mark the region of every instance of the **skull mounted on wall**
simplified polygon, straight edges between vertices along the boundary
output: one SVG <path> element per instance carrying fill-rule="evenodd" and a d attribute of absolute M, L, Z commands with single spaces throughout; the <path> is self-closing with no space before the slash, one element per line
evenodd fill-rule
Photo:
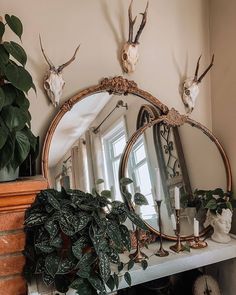
<path fill-rule="evenodd" d="M 199 65 L 201 57 L 201 55 L 198 59 L 198 61 L 197 63 L 194 77 L 187 78 L 184 82 L 183 85 L 183 90 L 182 99 L 184 104 L 186 108 L 187 113 L 191 113 L 195 107 L 196 99 L 199 93 L 199 84 L 213 65 L 214 59 L 214 53 L 210 64 L 200 77 L 198 78 Z"/>
<path fill-rule="evenodd" d="M 147 3 L 146 8 L 144 13 L 140 13 L 142 16 L 142 20 L 139 28 L 135 37 L 134 39 L 133 36 L 133 28 L 137 18 L 137 15 L 133 20 L 132 13 L 132 8 L 133 0 L 131 0 L 131 1 L 128 12 L 129 20 L 129 36 L 128 41 L 124 44 L 122 49 L 121 56 L 122 65 L 124 72 L 129 73 L 131 73 L 135 71 L 135 66 L 138 60 L 139 56 L 138 52 L 139 40 L 141 34 L 145 26 L 147 20 L 148 2 Z"/>
<path fill-rule="evenodd" d="M 61 65 L 56 67 L 46 55 L 42 45 L 41 37 L 39 36 L 40 40 L 40 44 L 41 50 L 45 59 L 49 66 L 49 68 L 45 74 L 43 82 L 44 88 L 51 102 L 55 107 L 59 105 L 59 102 L 62 95 L 62 91 L 65 84 L 65 81 L 63 80 L 62 73 L 63 69 L 75 60 L 77 52 L 79 49 L 80 45 L 77 47 L 71 59 L 70 59 L 65 63 Z"/>

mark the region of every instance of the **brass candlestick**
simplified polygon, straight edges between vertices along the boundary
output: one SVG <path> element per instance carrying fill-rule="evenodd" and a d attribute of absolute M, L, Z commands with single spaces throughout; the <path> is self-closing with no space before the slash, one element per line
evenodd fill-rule
<path fill-rule="evenodd" d="M 194 249 L 199 249 L 204 248 L 208 246 L 207 242 L 206 242 L 202 240 L 200 240 L 199 236 L 194 236 L 194 240 L 192 241 L 190 241 L 190 247 Z"/>
<path fill-rule="evenodd" d="M 147 254 L 146 256 L 141 250 L 140 243 L 140 230 L 137 226 L 136 229 L 135 234 L 137 243 L 137 247 L 135 252 L 129 255 L 129 258 L 133 260 L 134 262 L 138 263 L 147 258 Z"/>
<path fill-rule="evenodd" d="M 157 256 L 164 257 L 169 255 L 169 252 L 165 250 L 164 250 L 163 246 L 162 235 L 162 228 L 161 211 L 161 204 L 162 200 L 156 200 L 157 207 L 158 211 L 158 221 L 160 237 L 160 246 L 159 250 L 154 254 Z"/>
<path fill-rule="evenodd" d="M 180 235 L 180 209 L 176 209 L 176 230 L 175 232 L 177 237 L 177 241 L 175 245 L 171 246 L 170 245 L 170 249 L 178 253 L 181 251 L 184 251 L 184 247 L 182 243 L 181 244 Z"/>

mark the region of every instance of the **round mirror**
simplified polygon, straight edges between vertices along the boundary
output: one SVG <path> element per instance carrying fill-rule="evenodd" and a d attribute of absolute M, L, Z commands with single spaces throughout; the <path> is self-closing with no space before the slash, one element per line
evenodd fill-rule
<path fill-rule="evenodd" d="M 181 200 L 181 210 L 180 214 L 181 232 L 182 239 L 191 239 L 193 232 L 193 221 L 196 216 L 200 222 L 200 227 L 201 235 L 205 234 L 206 230 L 202 227 L 203 221 L 200 215 L 201 211 L 197 212 L 194 202 L 194 192 L 197 190 L 212 190 L 220 188 L 227 192 L 231 192 L 231 173 L 228 159 L 222 147 L 219 142 L 207 128 L 185 116 L 181 116 L 176 111 L 172 110 L 166 116 L 162 116 L 155 120 L 144 125 L 137 130 L 130 139 L 125 150 L 121 161 L 120 172 L 120 177 L 129 177 L 133 179 L 134 183 L 134 190 L 139 190 L 146 198 L 149 204 L 141 206 L 140 213 L 142 218 L 153 232 L 159 233 L 155 199 L 160 196 L 162 200 L 161 208 L 162 230 L 166 238 L 175 239 L 174 232 L 171 220 L 171 215 L 175 213 L 174 202 L 174 191 L 176 186 L 180 188 Z M 139 118 L 141 120 L 145 110 L 142 105 Z"/>
<path fill-rule="evenodd" d="M 70 188 L 90 192 L 98 179 L 103 179 L 105 183 L 101 183 L 99 189 L 107 189 L 111 190 L 113 199 L 120 200 L 122 199 L 119 188 L 118 170 L 120 159 L 127 141 L 136 130 L 136 124 L 137 118 L 140 108 L 143 103 L 147 103 L 156 107 L 159 113 L 167 113 L 169 109 L 157 99 L 150 94 L 138 88 L 135 82 L 119 77 L 109 79 L 105 78 L 101 83 L 96 86 L 83 90 L 70 99 L 63 105 L 51 124 L 46 136 L 43 150 L 42 165 L 44 176 L 48 179 L 50 186 L 59 190 L 62 186 L 66 189 Z"/>

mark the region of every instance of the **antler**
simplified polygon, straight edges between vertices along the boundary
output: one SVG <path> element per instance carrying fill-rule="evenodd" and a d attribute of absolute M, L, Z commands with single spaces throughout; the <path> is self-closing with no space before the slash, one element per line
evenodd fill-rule
<path fill-rule="evenodd" d="M 211 68 L 213 66 L 214 60 L 214 55 L 213 53 L 211 63 L 210 64 L 200 77 L 198 78 L 197 83 L 200 83 L 201 81 L 207 73 Z"/>
<path fill-rule="evenodd" d="M 137 15 L 133 20 L 132 13 L 132 8 L 133 0 L 131 0 L 131 1 L 128 12 L 129 18 L 129 34 L 128 43 L 138 44 L 138 41 L 142 32 L 147 20 L 147 14 L 149 2 L 148 1 L 144 12 L 145 13 L 140 13 L 142 16 L 142 21 L 139 28 L 134 41 L 133 40 L 133 28 L 137 18 Z"/>
<path fill-rule="evenodd" d="M 143 30 L 146 24 L 147 18 L 147 14 L 149 3 L 148 1 L 145 9 L 145 12 L 144 13 L 140 13 L 142 16 L 142 21 L 140 25 L 139 29 L 136 35 L 134 43 L 137 44 L 138 44 L 138 41 Z"/>
<path fill-rule="evenodd" d="M 197 82 L 198 80 L 197 75 L 198 77 L 199 66 L 200 60 L 202 55 L 200 55 L 200 57 L 198 59 L 197 63 L 194 77 L 194 81 Z"/>
<path fill-rule="evenodd" d="M 41 50 L 45 59 L 49 66 L 50 70 L 54 68 L 55 68 L 55 67 L 51 61 L 46 55 L 44 50 L 42 44 L 41 36 L 39 35 L 40 44 Z"/>
<path fill-rule="evenodd" d="M 77 53 L 80 47 L 80 44 L 76 49 L 74 54 L 70 60 L 63 64 L 59 66 L 57 70 L 59 74 L 59 72 L 60 72 L 67 66 L 75 60 L 76 56 Z"/>
<path fill-rule="evenodd" d="M 129 20 L 129 37 L 128 41 L 130 44 L 133 43 L 133 27 L 136 21 L 137 17 L 137 15 L 133 20 L 132 15 L 132 8 L 133 0 L 131 0 L 131 1 L 128 12 Z"/>

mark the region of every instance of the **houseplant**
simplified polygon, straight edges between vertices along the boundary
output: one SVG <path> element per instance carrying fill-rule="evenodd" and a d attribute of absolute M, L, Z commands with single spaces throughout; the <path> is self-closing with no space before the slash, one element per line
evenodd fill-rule
<path fill-rule="evenodd" d="M 59 192 L 53 189 L 48 189 L 41 192 L 37 197 L 35 202 L 26 213 L 25 227 L 26 233 L 26 246 L 25 250 L 26 262 L 24 273 L 28 282 L 36 275 L 42 276 L 43 281 L 47 285 L 54 284 L 57 290 L 61 292 L 67 292 L 69 287 L 78 290 L 80 295 L 87 294 L 106 294 L 106 286 L 111 290 L 118 286 L 119 282 L 118 274 L 124 268 L 125 264 L 120 259 L 119 254 L 126 250 L 131 250 L 130 233 L 126 226 L 123 224 L 128 218 L 140 228 L 147 231 L 147 227 L 135 212 L 130 211 L 126 205 L 119 201 L 110 201 L 111 191 L 105 190 L 99 194 L 95 188 L 92 193 L 86 193 L 79 190 L 63 190 Z M 124 277 L 128 285 L 131 285 L 131 277 L 128 271 L 125 271 Z M 128 270 L 133 267 L 134 263 L 131 259 L 127 264 Z M 115 272 L 111 270 L 111 262 L 118 266 Z M 147 267 L 147 260 L 142 263 L 143 270 Z"/>
<path fill-rule="evenodd" d="M 203 207 L 205 210 L 205 214 L 206 218 L 205 219 L 204 226 L 206 227 L 210 225 L 213 227 L 214 231 L 211 237 L 214 241 L 221 243 L 228 243 L 231 239 L 229 233 L 231 228 L 232 216 L 232 212 L 233 210 L 231 200 L 231 194 L 225 193 L 221 188 L 217 188 L 213 190 L 195 190 L 195 197 L 198 201 L 198 207 Z"/>
<path fill-rule="evenodd" d="M 31 88 L 35 89 L 31 76 L 25 68 L 27 60 L 27 56 L 21 45 L 13 41 L 4 41 L 4 36 L 7 28 L 13 32 L 21 39 L 23 31 L 23 27 L 21 22 L 16 16 L 6 14 L 4 23 L 1 17 L 0 22 L 0 181 L 6 181 L 15 179 L 17 176 L 17 172 L 18 168 L 26 158 L 31 150 L 35 151 L 37 146 L 37 139 L 31 131 L 31 124 L 30 126 L 31 116 L 29 110 L 29 101 L 26 95 Z"/>

